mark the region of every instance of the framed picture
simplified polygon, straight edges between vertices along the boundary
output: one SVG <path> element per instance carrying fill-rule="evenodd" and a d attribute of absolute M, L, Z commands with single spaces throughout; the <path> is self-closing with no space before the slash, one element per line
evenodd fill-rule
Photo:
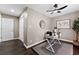
<path fill-rule="evenodd" d="M 45 25 L 45 21 L 43 20 L 41 20 L 39 24 L 40 26 L 40 28 L 44 29 L 46 24 Z"/>
<path fill-rule="evenodd" d="M 58 20 L 57 23 L 57 28 L 70 28 L 70 21 L 68 20 Z"/>

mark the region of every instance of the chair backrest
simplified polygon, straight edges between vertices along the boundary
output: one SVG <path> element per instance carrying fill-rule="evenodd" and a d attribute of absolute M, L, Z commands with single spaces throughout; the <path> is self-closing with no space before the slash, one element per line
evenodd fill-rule
<path fill-rule="evenodd" d="M 44 35 L 44 38 L 47 39 L 50 37 L 48 36 L 52 36 L 52 32 L 51 31 L 47 31 Z"/>
<path fill-rule="evenodd" d="M 50 35 L 48 36 L 52 36 L 52 32 L 51 31 L 48 31 L 45 33 Z"/>

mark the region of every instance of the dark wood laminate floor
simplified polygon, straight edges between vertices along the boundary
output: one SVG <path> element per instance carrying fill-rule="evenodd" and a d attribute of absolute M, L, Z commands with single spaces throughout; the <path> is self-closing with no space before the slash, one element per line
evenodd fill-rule
<path fill-rule="evenodd" d="M 73 55 L 79 55 L 79 46 L 77 46 L 73 45 Z"/>
<path fill-rule="evenodd" d="M 37 54 L 32 48 L 28 49 L 26 49 L 22 42 L 18 39 L 14 40 L 11 40 L 3 42 L 0 42 L 0 55 L 37 55 Z"/>
<path fill-rule="evenodd" d="M 32 48 L 26 49 L 22 42 L 20 40 L 16 39 L 17 40 L 11 40 L 3 42 L 0 42 L 0 55 L 38 55 Z M 79 55 L 79 46 L 77 46 L 73 45 L 73 55 Z"/>

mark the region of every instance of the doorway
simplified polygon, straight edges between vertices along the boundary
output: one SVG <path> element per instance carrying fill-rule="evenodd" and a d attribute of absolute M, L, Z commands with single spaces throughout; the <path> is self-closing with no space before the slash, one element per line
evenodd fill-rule
<path fill-rule="evenodd" d="M 14 28 L 13 23 L 14 23 L 13 19 L 4 17 L 5 18 L 1 18 L 0 23 L 0 42 L 3 41 L 11 40 L 13 37 L 13 26 Z"/>

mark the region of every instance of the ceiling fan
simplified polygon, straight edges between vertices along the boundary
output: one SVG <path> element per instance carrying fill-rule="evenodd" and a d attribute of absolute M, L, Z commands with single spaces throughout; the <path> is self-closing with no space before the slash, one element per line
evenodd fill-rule
<path fill-rule="evenodd" d="M 56 11 L 57 13 L 61 13 L 61 9 L 62 10 L 68 6 L 69 5 L 66 5 L 62 7 L 58 8 L 58 4 L 54 4 L 53 7 L 55 8 L 51 10 L 47 10 L 48 13 L 49 11 L 51 15 L 52 14 Z"/>

